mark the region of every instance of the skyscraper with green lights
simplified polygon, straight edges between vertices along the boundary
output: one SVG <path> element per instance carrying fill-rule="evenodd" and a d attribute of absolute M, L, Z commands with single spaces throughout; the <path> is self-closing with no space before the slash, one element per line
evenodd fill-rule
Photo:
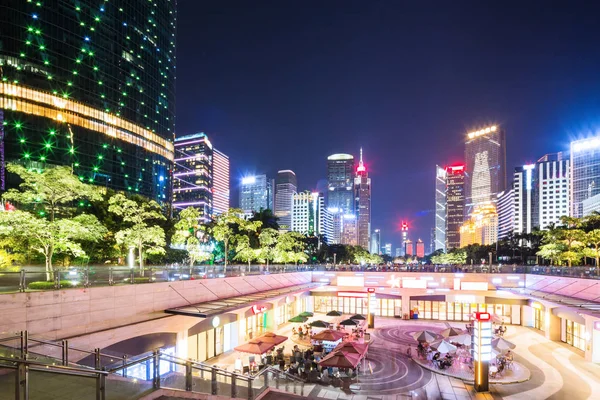
<path fill-rule="evenodd" d="M 10 0 L 0 3 L 0 157 L 2 162 L 17 161 L 33 168 L 45 168 L 52 165 L 70 165 L 81 180 L 114 189 L 143 195 L 167 203 L 171 201 L 172 169 L 174 154 L 176 0 Z M 4 168 L 0 169 L 2 190 L 13 183 L 5 178 Z"/>

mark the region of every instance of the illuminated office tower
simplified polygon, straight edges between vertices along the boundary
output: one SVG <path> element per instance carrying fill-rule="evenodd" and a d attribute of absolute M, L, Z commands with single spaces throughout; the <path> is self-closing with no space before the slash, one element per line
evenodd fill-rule
<path fill-rule="evenodd" d="M 513 189 L 503 192 L 498 195 L 498 200 L 497 204 L 498 210 L 498 240 L 502 240 L 508 237 L 511 232 L 513 232 L 514 228 L 515 208 L 514 193 Z"/>
<path fill-rule="evenodd" d="M 327 170 L 328 200 L 327 207 L 342 210 L 344 214 L 354 214 L 354 195 L 353 191 L 354 175 L 354 156 L 347 154 L 335 154 L 328 157 L 327 162 Z"/>
<path fill-rule="evenodd" d="M 465 189 L 465 185 L 464 165 L 454 165 L 446 168 L 446 250 L 460 247 L 460 228 L 464 221 Z"/>
<path fill-rule="evenodd" d="M 178 137 L 175 141 L 175 150 L 173 192 L 173 208 L 176 213 L 188 207 L 193 207 L 199 210 L 202 223 L 211 220 L 213 203 L 213 146 L 204 133 Z"/>
<path fill-rule="evenodd" d="M 272 197 L 273 189 L 272 180 L 268 180 L 266 175 L 262 174 L 263 175 L 247 176 L 242 178 L 240 188 L 240 202 L 239 200 L 240 207 L 245 213 L 258 212 L 262 210 L 271 209 L 272 205 Z"/>
<path fill-rule="evenodd" d="M 402 243 L 401 247 L 405 253 L 406 246 L 405 245 L 408 240 L 408 229 L 409 231 L 408 223 L 404 221 L 402 221 L 401 226 L 401 233 Z M 405 254 L 406 253 L 402 254 L 405 255 Z"/>
<path fill-rule="evenodd" d="M 402 249 L 398 247 L 396 248 L 395 249 L 395 257 L 401 257 L 402 253 Z"/>
<path fill-rule="evenodd" d="M 361 147 L 359 164 L 356 170 L 356 176 L 354 179 L 354 185 L 355 207 L 357 217 L 358 231 L 358 245 L 368 251 L 370 244 L 371 212 L 371 180 L 368 176 L 367 169 L 363 162 L 362 153 L 362 149 Z"/>
<path fill-rule="evenodd" d="M 82 181 L 132 194 L 139 194 L 166 204 L 171 204 L 175 121 L 175 38 L 177 18 L 175 1 L 146 2 L 130 1 L 107 2 L 92 0 L 65 1 L 57 0 L 30 1 L 15 0 L 1 3 L 0 12 L 0 111 L 3 115 L 3 161 L 16 162 L 38 170 L 54 165 L 68 165 Z M 14 186 L 17 182 L 9 181 L 8 186 Z"/>
<path fill-rule="evenodd" d="M 274 212 L 275 216 L 279 218 L 278 222 L 281 230 L 291 230 L 292 210 L 293 207 L 292 202 L 292 197 L 297 191 L 297 179 L 295 173 L 290 170 L 279 170 L 275 182 L 275 187 Z"/>
<path fill-rule="evenodd" d="M 560 224 L 560 217 L 569 215 L 570 205 L 569 198 L 570 176 L 569 172 L 570 168 L 569 160 L 564 160 L 561 153 L 546 155 L 539 159 L 537 163 L 515 168 L 514 179 L 514 233 L 531 233 L 535 227 L 544 230 L 553 225 Z"/>
<path fill-rule="evenodd" d="M 381 233 L 380 229 L 375 229 L 371 237 L 371 242 L 370 253 L 373 254 L 381 254 Z"/>
<path fill-rule="evenodd" d="M 576 217 L 583 217 L 583 201 L 600 193 L 600 136 L 592 138 L 574 141 L 570 144 L 570 186 L 571 216 Z"/>
<path fill-rule="evenodd" d="M 500 127 L 493 125 L 467 134 L 465 150 L 466 177 L 465 181 L 466 195 L 466 215 L 468 215 L 479 205 L 495 202 L 497 198 L 497 194 L 505 190 L 506 186 L 506 142 L 504 130 Z"/>
<path fill-rule="evenodd" d="M 392 244 L 390 243 L 386 243 L 383 248 L 383 254 L 391 257 L 392 255 Z"/>
<path fill-rule="evenodd" d="M 425 256 L 425 246 L 424 242 L 420 239 L 418 239 L 416 245 L 416 256 L 419 258 L 424 258 Z"/>
<path fill-rule="evenodd" d="M 404 252 L 406 257 L 409 257 L 414 255 L 414 248 L 413 243 L 411 240 L 407 240 L 404 244 Z"/>
<path fill-rule="evenodd" d="M 498 216 L 496 210 L 496 208 L 493 204 L 489 203 L 477 207 L 473 212 L 468 220 L 460 227 L 460 247 L 464 247 L 473 244 L 490 245 L 497 242 L 498 228 Z"/>
<path fill-rule="evenodd" d="M 354 246 L 358 245 L 358 221 L 357 217 L 353 214 L 344 214 L 341 220 L 341 244 L 349 245 Z"/>
<path fill-rule="evenodd" d="M 447 173 L 445 168 L 436 165 L 435 197 L 435 250 L 439 250 L 446 251 L 446 232 L 447 228 L 446 224 L 447 212 L 446 196 L 447 188 L 446 177 Z"/>
<path fill-rule="evenodd" d="M 227 212 L 230 207 L 230 168 L 229 157 L 218 150 L 214 148 L 213 153 L 213 215 L 218 215 Z"/>
<path fill-rule="evenodd" d="M 305 191 L 300 193 L 295 193 L 292 197 L 292 208 L 291 231 L 298 232 L 306 235 L 313 236 L 324 235 L 327 242 L 333 230 L 331 215 L 325 207 L 325 203 L 323 195 L 316 192 Z"/>

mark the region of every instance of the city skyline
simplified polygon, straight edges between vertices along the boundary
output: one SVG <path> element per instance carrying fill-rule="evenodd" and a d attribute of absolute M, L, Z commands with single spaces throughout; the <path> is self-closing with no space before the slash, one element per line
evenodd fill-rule
<path fill-rule="evenodd" d="M 298 188 L 318 191 L 319 180 L 326 179 L 323 163 L 327 156 L 338 152 L 355 155 L 361 146 L 369 157 L 369 174 L 374 183 L 372 193 L 372 227 L 381 229 L 384 240 L 401 246 L 400 221 L 407 220 L 412 226 L 411 239 L 429 240 L 434 217 L 434 186 L 431 172 L 435 164 L 448 165 L 463 161 L 464 136 L 479 127 L 497 124 L 505 129 L 507 136 L 507 173 L 510 177 L 515 166 L 534 163 L 540 155 L 568 150 L 570 141 L 596 132 L 598 108 L 596 97 L 598 90 L 595 21 L 598 5 L 591 4 L 550 9 L 541 14 L 534 5 L 514 6 L 465 2 L 462 7 L 441 3 L 434 14 L 423 4 L 346 2 L 342 9 L 334 2 L 313 7 L 279 3 L 264 8 L 238 1 L 230 4 L 180 2 L 178 26 L 177 133 L 204 131 L 230 156 L 232 183 L 248 173 L 266 173 L 272 177 L 280 169 L 292 169 L 298 176 Z M 398 43 L 415 43 L 398 52 Z M 232 187 L 232 198 L 236 200 L 238 187 Z"/>

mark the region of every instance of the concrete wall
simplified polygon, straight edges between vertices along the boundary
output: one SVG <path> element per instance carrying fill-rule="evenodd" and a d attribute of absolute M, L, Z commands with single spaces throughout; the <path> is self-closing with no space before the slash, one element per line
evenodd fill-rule
<path fill-rule="evenodd" d="M 108 340 L 102 332 L 121 326 L 131 325 L 117 335 L 124 340 L 138 332 L 142 334 L 161 332 L 178 332 L 192 325 L 196 319 L 188 317 L 169 317 L 163 312 L 165 309 L 187 305 L 186 299 L 193 304 L 213 300 L 291 286 L 311 282 L 311 272 L 294 273 L 198 280 L 167 282 L 145 284 L 38 292 L 8 294 L 0 295 L 0 332 L 29 331 L 31 336 L 51 340 L 87 335 L 92 338 L 95 333 L 101 333 L 104 338 L 96 338 L 94 347 L 105 347 L 109 342 L 116 343 L 115 338 Z M 172 288 L 176 289 L 185 299 L 175 292 Z M 148 327 L 146 321 L 152 321 Z"/>

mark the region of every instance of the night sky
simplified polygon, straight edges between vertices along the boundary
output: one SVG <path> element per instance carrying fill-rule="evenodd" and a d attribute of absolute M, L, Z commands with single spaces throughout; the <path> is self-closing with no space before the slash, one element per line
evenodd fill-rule
<path fill-rule="evenodd" d="M 423 238 L 427 251 L 433 222 L 435 165 L 464 161 L 464 133 L 490 123 L 502 125 L 507 133 L 509 182 L 515 166 L 534 161 L 544 154 L 568 149 L 569 140 L 594 133 L 600 121 L 600 5 L 592 1 L 539 2 L 383 1 L 231 1 L 179 0 L 177 51 L 177 134 L 205 131 L 215 146 L 231 157 L 232 205 L 237 206 L 237 184 L 241 176 L 251 173 L 268 173 L 272 178 L 278 169 L 292 169 L 297 173 L 300 190 L 315 189 L 326 172 L 326 156 L 343 151 L 357 156 L 361 145 L 372 181 L 372 229 L 382 228 L 382 242 L 400 246 L 399 222 L 406 218 L 414 228 L 410 239 Z"/>

